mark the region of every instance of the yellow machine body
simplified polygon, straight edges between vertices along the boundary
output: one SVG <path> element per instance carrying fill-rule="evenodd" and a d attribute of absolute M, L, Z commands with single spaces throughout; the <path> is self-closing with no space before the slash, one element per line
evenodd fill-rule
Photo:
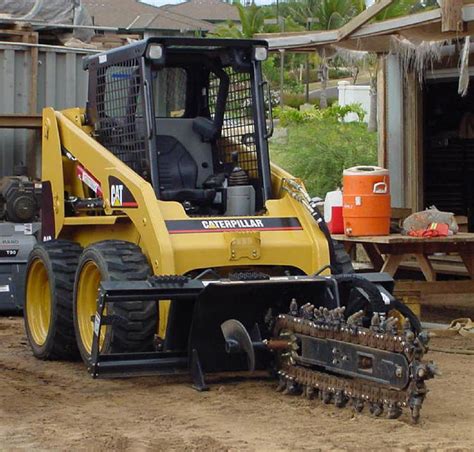
<path fill-rule="evenodd" d="M 292 177 L 276 165 L 271 166 L 273 190 L 277 197 L 266 202 L 266 211 L 261 215 L 237 218 L 241 227 L 233 229 L 232 217 L 189 217 L 179 202 L 158 200 L 151 185 L 94 139 L 92 127 L 84 126 L 84 111 L 78 108 L 60 111 L 47 108 L 43 111 L 42 164 L 42 179 L 45 186 L 50 184 L 51 192 L 53 225 L 49 231 L 43 228 L 43 240 L 63 238 L 74 241 L 85 247 L 92 243 L 108 239 L 124 240 L 138 245 L 146 256 L 155 275 L 183 275 L 195 270 L 206 268 L 226 268 L 230 270 L 236 267 L 259 268 L 278 274 L 278 268 L 295 268 L 310 275 L 330 262 L 327 240 L 306 208 L 282 189 L 283 180 Z M 64 194 L 85 198 L 90 190 L 91 182 L 99 185 L 103 198 L 105 215 L 92 216 L 87 214 L 66 216 Z M 203 226 L 196 230 L 183 230 L 176 232 L 168 230 L 166 222 L 189 219 Z M 135 202 L 129 207 L 118 203 L 121 188 L 113 187 L 109 182 L 110 177 L 116 178 L 129 191 Z M 286 218 L 297 219 L 298 226 L 266 229 L 262 220 L 272 218 Z M 63 155 L 62 148 L 68 149 L 68 156 Z M 90 178 L 88 186 L 84 181 L 85 177 Z"/>

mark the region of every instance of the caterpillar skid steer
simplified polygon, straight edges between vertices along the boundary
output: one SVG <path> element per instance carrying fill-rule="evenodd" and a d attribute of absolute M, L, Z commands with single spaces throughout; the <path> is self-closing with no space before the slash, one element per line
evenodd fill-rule
<path fill-rule="evenodd" d="M 25 327 L 34 355 L 41 359 L 68 359 L 80 354 L 93 377 L 191 373 L 196 389 L 206 389 L 205 374 L 213 372 L 267 369 L 279 380 L 278 389 L 290 394 L 304 394 L 341 407 L 349 403 L 359 412 L 366 404 L 373 414 L 397 418 L 407 405 L 416 421 L 426 393 L 425 380 L 434 376 L 434 364 L 421 361 L 429 342 L 414 315 L 392 296 L 393 280 L 380 272 L 357 277 L 342 247 L 333 243 L 323 219 L 304 188 L 303 183 L 270 163 L 267 141 L 271 133 L 271 113 L 266 113 L 267 84 L 262 79 L 261 65 L 267 54 L 266 41 L 155 37 L 87 58 L 84 65 L 90 76 L 87 107 L 56 111 L 47 107 L 43 114 L 42 184 L 42 242 L 30 253 L 25 300 Z"/>

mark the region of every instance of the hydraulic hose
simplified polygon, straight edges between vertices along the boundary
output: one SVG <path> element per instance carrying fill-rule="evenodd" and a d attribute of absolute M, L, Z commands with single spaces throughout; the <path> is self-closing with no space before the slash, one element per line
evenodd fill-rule
<path fill-rule="evenodd" d="M 359 289 L 363 290 L 367 297 L 367 300 L 371 306 L 373 312 L 388 312 L 388 305 L 386 305 L 379 290 L 375 284 L 364 278 L 360 276 L 352 274 L 343 274 L 341 275 L 333 275 L 333 278 L 339 283 L 348 283 L 353 288 Z"/>
<path fill-rule="evenodd" d="M 347 306 L 346 315 L 349 316 L 360 310 L 363 310 L 367 302 L 370 304 L 373 312 L 387 312 L 391 310 L 396 310 L 402 315 L 409 320 L 411 326 L 413 331 L 418 334 L 422 331 L 422 327 L 420 321 L 410 308 L 397 299 L 391 297 L 389 305 L 385 304 L 379 290 L 376 285 L 360 276 L 352 275 L 335 275 L 332 277 L 341 282 L 347 282 L 351 284 L 353 288 L 360 288 L 367 296 L 367 298 L 359 298 L 353 301 Z"/>

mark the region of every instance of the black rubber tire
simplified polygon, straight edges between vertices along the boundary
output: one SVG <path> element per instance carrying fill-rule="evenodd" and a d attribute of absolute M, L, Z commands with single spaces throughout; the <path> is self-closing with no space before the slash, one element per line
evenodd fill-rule
<path fill-rule="evenodd" d="M 36 343 L 31 332 L 28 317 L 28 295 L 25 287 L 24 314 L 24 321 L 27 338 L 35 357 L 45 360 L 73 360 L 78 358 L 79 354 L 76 344 L 74 329 L 72 307 L 74 281 L 75 273 L 82 247 L 74 242 L 63 240 L 54 240 L 37 244 L 30 253 L 27 269 L 28 274 L 34 261 L 38 259 L 42 261 L 47 273 L 51 297 L 51 319 L 46 340 L 41 346 Z"/>
<path fill-rule="evenodd" d="M 351 274 L 355 272 L 351 259 L 349 255 L 346 251 L 343 244 L 333 239 L 334 259 L 333 257 L 334 262 L 331 262 L 331 266 L 334 274 Z"/>
<path fill-rule="evenodd" d="M 114 240 L 108 240 L 95 243 L 85 248 L 79 260 L 74 288 L 74 305 L 73 314 L 78 348 L 86 365 L 90 360 L 90 352 L 84 348 L 79 331 L 76 308 L 76 301 L 78 278 L 81 271 L 86 262 L 93 261 L 100 271 L 102 280 L 119 281 L 127 281 L 146 280 L 151 274 L 150 265 L 138 246 L 130 242 Z M 111 303 L 107 305 L 107 314 L 115 314 L 126 319 L 128 323 L 112 325 L 108 328 L 104 345 L 100 353 L 117 353 L 144 352 L 153 350 L 158 317 L 157 303 L 134 301 L 122 303 Z"/>

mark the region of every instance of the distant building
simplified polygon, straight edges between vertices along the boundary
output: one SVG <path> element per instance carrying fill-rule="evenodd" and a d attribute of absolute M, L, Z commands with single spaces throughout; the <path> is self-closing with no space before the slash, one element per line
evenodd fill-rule
<path fill-rule="evenodd" d="M 145 37 L 163 35 L 203 35 L 208 32 L 213 30 L 214 26 L 212 23 L 174 11 L 145 4 L 135 0 L 82 0 L 82 4 L 86 7 L 92 19 L 94 25 L 104 27 L 113 27 L 118 28 L 122 32 L 137 33 Z"/>
<path fill-rule="evenodd" d="M 164 5 L 160 7 L 160 9 L 192 17 L 196 19 L 204 20 L 213 24 L 231 21 L 236 23 L 240 23 L 240 19 L 237 8 L 233 5 L 220 0 L 188 0 L 181 3 Z"/>

